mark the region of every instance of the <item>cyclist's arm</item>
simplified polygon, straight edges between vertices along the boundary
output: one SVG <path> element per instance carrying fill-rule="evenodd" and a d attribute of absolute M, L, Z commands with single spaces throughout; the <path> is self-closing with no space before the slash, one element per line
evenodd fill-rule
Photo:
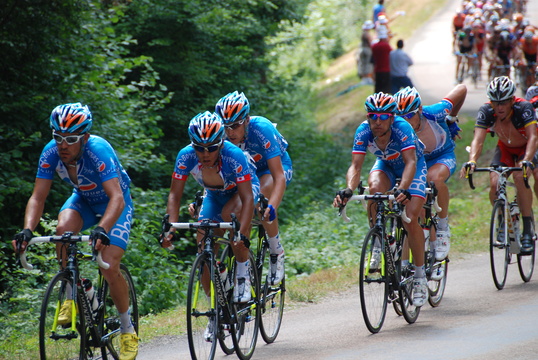
<path fill-rule="evenodd" d="M 445 97 L 447 99 L 453 104 L 452 109 L 449 114 L 449 115 L 453 116 L 457 116 L 466 98 L 467 92 L 467 87 L 463 84 L 459 84 L 452 89 Z"/>
<path fill-rule="evenodd" d="M 527 142 L 525 154 L 523 160 L 532 162 L 535 155 L 537 149 L 537 145 L 536 142 L 538 138 L 537 134 L 536 123 L 534 121 L 526 125 L 525 129 L 527 138 Z"/>
<path fill-rule="evenodd" d="M 124 209 L 125 203 L 122 190 L 121 189 L 118 178 L 113 178 L 102 183 L 102 185 L 109 199 L 109 201 L 105 211 L 98 225 L 105 229 L 106 232 L 109 232 L 116 223 Z"/>
<path fill-rule="evenodd" d="M 416 150 L 413 148 L 406 150 L 402 152 L 402 157 L 404 161 L 405 165 L 399 187 L 397 188 L 404 190 L 408 190 L 415 176 L 417 163 L 416 158 Z"/>
<path fill-rule="evenodd" d="M 241 225 L 240 228 L 240 233 L 250 239 L 250 227 L 253 216 L 254 210 L 254 200 L 252 190 L 252 182 L 249 180 L 237 184 L 238 193 L 241 200 L 241 212 L 239 220 Z"/>
<path fill-rule="evenodd" d="M 177 222 L 179 218 L 179 211 L 181 199 L 184 191 L 186 181 L 173 178 L 171 182 L 170 192 L 169 193 L 166 213 L 170 215 L 169 220 L 171 222 Z"/>
<path fill-rule="evenodd" d="M 40 220 L 43 213 L 46 199 L 50 191 L 52 184 L 52 180 L 40 178 L 36 178 L 32 195 L 28 201 L 26 208 L 25 214 L 24 225 L 24 229 L 29 229 L 33 232 L 38 225 Z"/>
<path fill-rule="evenodd" d="M 286 180 L 280 155 L 267 160 L 267 164 L 271 174 L 273 183 L 272 186 L 272 191 L 269 200 L 269 204 L 273 206 L 276 210 L 278 208 L 281 202 L 283 196 L 286 189 Z M 268 208 L 265 215 L 268 216 Z"/>
<path fill-rule="evenodd" d="M 353 153 L 352 156 L 352 161 L 350 166 L 346 174 L 346 183 L 348 188 L 352 190 L 356 189 L 360 182 L 361 171 L 364 161 L 366 154 L 362 153 Z"/>
<path fill-rule="evenodd" d="M 473 162 L 476 163 L 481 154 L 483 147 L 484 142 L 487 134 L 487 129 L 479 127 L 474 127 L 474 136 L 472 141 L 471 146 L 469 157 L 469 162 Z M 467 170 L 464 166 L 460 171 L 460 178 L 465 178 Z"/>

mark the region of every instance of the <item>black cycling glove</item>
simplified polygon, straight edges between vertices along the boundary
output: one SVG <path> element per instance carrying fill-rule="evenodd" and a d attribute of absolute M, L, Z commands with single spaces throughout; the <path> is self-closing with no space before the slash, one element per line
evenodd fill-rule
<path fill-rule="evenodd" d="M 92 245 L 95 250 L 96 243 L 98 239 L 100 239 L 102 244 L 106 246 L 110 245 L 110 239 L 105 229 L 100 226 L 96 226 L 92 231 L 90 235 L 90 240 L 92 241 Z"/>
<path fill-rule="evenodd" d="M 397 198 L 402 192 L 409 201 L 411 199 L 411 195 L 409 191 L 405 189 L 397 189 L 394 194 L 395 198 Z"/>
<path fill-rule="evenodd" d="M 21 252 L 20 251 L 21 246 L 24 242 L 28 243 L 33 237 L 33 232 L 29 229 L 25 229 L 18 233 L 14 236 L 14 240 L 16 240 L 17 244 L 17 253 Z"/>

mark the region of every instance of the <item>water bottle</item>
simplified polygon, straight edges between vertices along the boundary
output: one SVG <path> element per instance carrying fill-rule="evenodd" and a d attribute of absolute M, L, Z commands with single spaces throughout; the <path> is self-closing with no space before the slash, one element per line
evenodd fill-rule
<path fill-rule="evenodd" d="M 228 280 L 228 274 L 226 266 L 221 262 L 217 262 L 220 277 L 224 290 L 224 291 L 228 291 L 230 288 L 230 283 Z"/>
<path fill-rule="evenodd" d="M 91 282 L 89 279 L 83 279 L 85 278 L 81 279 L 83 288 L 91 306 L 92 310 L 95 311 L 98 309 L 98 300 Z"/>

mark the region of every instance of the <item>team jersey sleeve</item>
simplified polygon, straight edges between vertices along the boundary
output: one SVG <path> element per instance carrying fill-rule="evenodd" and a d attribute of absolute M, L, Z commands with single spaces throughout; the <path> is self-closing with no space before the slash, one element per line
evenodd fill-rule
<path fill-rule="evenodd" d="M 369 140 L 371 137 L 371 131 L 369 126 L 368 121 L 364 121 L 357 129 L 354 137 L 354 141 L 352 151 L 353 154 L 366 154 Z"/>
<path fill-rule="evenodd" d="M 181 149 L 176 158 L 175 166 L 172 178 L 177 180 L 186 181 L 188 177 L 190 172 L 194 167 L 198 161 L 196 154 L 192 146 L 189 145 Z"/>
<path fill-rule="evenodd" d="M 111 145 L 105 139 L 94 137 L 90 137 L 90 140 L 86 146 L 88 146 L 87 150 L 91 153 L 90 157 L 92 160 L 101 182 L 104 182 L 114 178 L 119 178 L 120 176 L 121 169 L 119 169 L 119 162 L 117 161 L 117 157 Z"/>
<path fill-rule="evenodd" d="M 397 117 L 393 126 L 395 130 L 395 134 L 399 139 L 401 143 L 401 150 L 402 152 L 407 150 L 416 149 L 416 145 L 417 139 L 414 131 L 411 125 L 406 121 L 399 117 Z"/>
<path fill-rule="evenodd" d="M 53 180 L 58 163 L 60 160 L 57 147 L 54 140 L 51 140 L 44 148 L 39 159 L 39 162 L 36 177 L 42 179 Z"/>
<path fill-rule="evenodd" d="M 524 101 L 521 102 L 522 114 L 522 118 L 524 123 L 524 127 L 526 127 L 530 125 L 536 125 L 537 121 L 536 120 L 536 116 L 533 105 L 530 102 Z"/>
<path fill-rule="evenodd" d="M 478 111 L 477 118 L 476 117 L 475 127 L 479 128 L 486 129 L 490 128 L 493 124 L 493 117 L 491 111 L 492 110 L 490 105 L 488 104 L 483 104 Z"/>
<path fill-rule="evenodd" d="M 252 181 L 252 176 L 253 170 L 251 167 L 246 155 L 241 149 L 235 146 L 229 146 L 228 149 L 230 157 L 235 161 L 232 166 L 234 170 L 235 181 L 237 184 L 248 181 Z"/>

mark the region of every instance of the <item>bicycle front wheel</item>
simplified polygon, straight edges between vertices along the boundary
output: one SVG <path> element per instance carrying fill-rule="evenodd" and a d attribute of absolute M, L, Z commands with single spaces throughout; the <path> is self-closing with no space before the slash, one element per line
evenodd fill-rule
<path fill-rule="evenodd" d="M 210 360 L 214 358 L 216 350 L 217 339 L 218 319 L 216 305 L 216 301 L 212 303 L 209 288 L 215 289 L 211 272 L 212 266 L 210 258 L 205 254 L 200 254 L 195 260 L 190 274 L 188 288 L 186 309 L 187 331 L 190 354 L 193 360 Z M 217 295 L 214 292 L 213 299 Z"/>
<path fill-rule="evenodd" d="M 372 228 L 368 233 L 364 241 L 361 255 L 359 277 L 359 289 L 361 304 L 361 308 L 364 320 L 367 327 L 370 332 L 375 333 L 379 332 L 384 322 L 387 308 L 388 298 L 388 277 L 385 270 L 385 266 L 384 257 L 382 251 L 382 236 L 377 229 Z"/>
<path fill-rule="evenodd" d="M 108 283 L 103 278 L 102 290 L 100 293 L 104 306 L 102 311 L 99 315 L 99 327 L 101 332 L 103 343 L 101 350 L 103 359 L 118 359 L 120 352 L 120 328 L 121 324 L 119 314 L 111 297 Z M 136 293 L 133 280 L 128 269 L 124 264 L 120 264 L 120 273 L 127 285 L 129 300 L 129 306 L 128 311 L 130 315 L 130 320 L 134 327 L 137 334 L 139 335 L 139 324 L 138 319 L 139 317 Z"/>
<path fill-rule="evenodd" d="M 508 267 L 510 256 L 509 242 L 505 224 L 505 204 L 503 200 L 498 200 L 494 203 L 490 225 L 490 255 L 491 269 L 494 283 L 497 289 L 502 290 L 506 281 Z"/>
<path fill-rule="evenodd" d="M 271 343 L 275 341 L 281 326 L 284 308 L 285 296 L 285 276 L 279 285 L 270 285 L 268 274 L 270 270 L 270 257 L 267 252 L 263 255 L 264 259 L 264 263 L 262 265 L 262 277 L 260 278 L 261 286 L 260 292 L 261 300 L 260 332 L 264 341 L 267 343 Z"/>
<path fill-rule="evenodd" d="M 67 293 L 66 289 L 75 286 L 68 274 L 61 272 L 53 277 L 48 286 L 42 304 L 39 325 L 39 338 L 40 360 L 71 359 L 85 360 L 88 358 L 86 354 L 87 330 L 84 317 L 77 309 L 81 309 L 80 303 L 76 301 L 67 300 Z M 73 312 L 75 312 L 74 317 L 74 324 L 72 324 Z"/>
<path fill-rule="evenodd" d="M 260 297 L 260 286 L 258 274 L 256 267 L 256 263 L 252 252 L 249 252 L 249 261 L 250 264 L 249 269 L 251 284 L 251 300 L 245 303 L 233 303 L 232 306 L 236 321 L 232 327 L 232 339 L 234 343 L 236 353 L 239 358 L 243 360 L 247 360 L 251 358 L 255 350 L 260 323 L 261 314 Z"/>

